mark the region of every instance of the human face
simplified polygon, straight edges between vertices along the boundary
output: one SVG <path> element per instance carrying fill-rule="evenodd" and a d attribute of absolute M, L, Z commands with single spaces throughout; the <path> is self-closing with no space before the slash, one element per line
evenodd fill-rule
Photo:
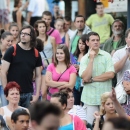
<path fill-rule="evenodd" d="M 19 118 L 18 119 L 15 123 L 12 119 L 12 124 L 14 128 L 14 130 L 28 130 L 29 124 L 29 116 L 27 115 L 21 115 L 17 117 Z"/>
<path fill-rule="evenodd" d="M 2 44 L 1 45 L 3 50 L 7 50 L 13 43 L 13 36 L 11 35 L 9 35 L 3 39 L 1 39 Z"/>
<path fill-rule="evenodd" d="M 56 57 L 58 61 L 58 62 L 62 62 L 65 61 L 65 54 L 62 49 L 58 49 L 57 48 Z"/>
<path fill-rule="evenodd" d="M 89 41 L 86 41 L 86 43 L 89 47 L 91 49 L 92 48 L 94 50 L 99 50 L 100 44 L 100 40 L 98 36 L 92 35 L 89 37 Z"/>
<path fill-rule="evenodd" d="M 8 95 L 7 97 L 6 97 L 9 102 L 10 103 L 14 104 L 18 104 L 20 99 L 20 94 L 19 90 L 15 87 L 10 89 L 9 88 Z"/>
<path fill-rule="evenodd" d="M 114 128 L 112 124 L 112 123 L 106 121 L 103 126 L 103 129 L 101 130 L 114 130 Z M 116 130 L 117 130 L 117 129 L 116 128 Z"/>
<path fill-rule="evenodd" d="M 85 22 L 83 17 L 77 17 L 75 20 L 75 25 L 76 29 L 80 30 L 78 31 L 83 31 L 83 30 L 85 26 Z"/>
<path fill-rule="evenodd" d="M 22 5 L 22 0 L 20 0 L 18 5 L 19 9 Z"/>
<path fill-rule="evenodd" d="M 30 42 L 31 38 L 30 33 L 31 30 L 28 28 L 27 29 L 23 29 L 21 32 L 20 36 L 21 42 L 31 43 Z"/>
<path fill-rule="evenodd" d="M 39 23 L 38 25 L 38 29 L 37 29 L 39 32 L 39 34 L 45 34 L 46 32 L 46 27 L 44 23 Z"/>
<path fill-rule="evenodd" d="M 130 82 L 128 81 L 123 81 L 123 85 L 125 90 L 127 93 L 128 94 L 130 94 Z"/>
<path fill-rule="evenodd" d="M 98 15 L 103 15 L 104 13 L 104 6 L 102 5 L 97 5 L 96 10 L 96 11 Z"/>
<path fill-rule="evenodd" d="M 104 105 L 104 109 L 106 113 L 112 114 L 115 113 L 115 108 L 113 102 L 110 98 L 108 98 L 105 103 Z"/>
<path fill-rule="evenodd" d="M 69 95 L 67 101 L 67 107 L 68 109 L 72 109 L 74 104 L 74 96 L 72 92 L 69 92 L 68 95 Z"/>
<path fill-rule="evenodd" d="M 64 24 L 65 23 L 61 21 L 57 21 L 55 25 L 55 27 L 59 32 L 63 31 Z"/>
<path fill-rule="evenodd" d="M 50 28 L 50 24 L 52 20 L 52 17 L 51 16 L 43 15 L 42 20 L 46 22 L 48 28 L 49 26 Z"/>
<path fill-rule="evenodd" d="M 112 28 L 113 34 L 116 35 L 122 34 L 123 30 L 123 28 L 121 22 L 115 22 Z"/>
<path fill-rule="evenodd" d="M 55 115 L 51 114 L 48 115 L 43 119 L 39 125 L 35 123 L 35 125 L 33 125 L 33 120 L 32 122 L 32 126 L 33 126 L 35 130 L 58 130 L 59 128 L 59 124 L 60 120 L 59 122 L 59 117 Z"/>
<path fill-rule="evenodd" d="M 125 38 L 126 42 L 128 47 L 130 47 L 130 33 L 129 33 L 127 38 Z"/>
<path fill-rule="evenodd" d="M 59 6 L 55 5 L 54 7 L 54 11 L 55 13 L 59 12 Z"/>
<path fill-rule="evenodd" d="M 10 32 L 13 36 L 14 39 L 18 38 L 19 30 L 17 26 L 12 26 L 10 30 Z"/>
<path fill-rule="evenodd" d="M 84 42 L 83 43 L 81 39 L 80 38 L 78 45 L 80 52 L 86 51 L 85 50 L 85 46 L 86 46 Z"/>
<path fill-rule="evenodd" d="M 64 28 L 65 32 L 67 32 L 71 26 L 71 22 L 69 21 L 64 20 Z"/>

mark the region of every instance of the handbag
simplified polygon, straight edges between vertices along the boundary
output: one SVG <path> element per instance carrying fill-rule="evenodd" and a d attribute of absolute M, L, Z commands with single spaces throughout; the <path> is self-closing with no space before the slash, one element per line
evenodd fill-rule
<path fill-rule="evenodd" d="M 118 82 L 115 88 L 116 96 L 116 97 L 120 104 L 121 104 L 125 103 L 127 98 L 127 94 L 122 83 L 123 79 L 122 78 L 120 82 L 119 80 L 119 84 Z"/>
<path fill-rule="evenodd" d="M 57 88 L 53 88 L 49 87 L 47 96 L 47 100 L 51 100 L 50 99 L 53 93 L 57 92 Z M 61 76 L 65 73 L 68 68 L 65 68 L 67 69 L 63 72 L 61 74 L 57 80 L 58 82 L 60 80 Z"/>

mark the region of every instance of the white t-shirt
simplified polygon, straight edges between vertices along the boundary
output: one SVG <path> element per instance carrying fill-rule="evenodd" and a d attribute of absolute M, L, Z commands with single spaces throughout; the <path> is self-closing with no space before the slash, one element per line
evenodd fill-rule
<path fill-rule="evenodd" d="M 73 36 L 75 31 L 74 31 L 70 29 L 67 31 L 67 32 L 70 38 L 70 40 Z"/>
<path fill-rule="evenodd" d="M 48 4 L 46 0 L 31 0 L 29 1 L 28 10 L 30 12 L 32 12 L 32 17 L 41 17 L 43 12 L 46 11 L 50 10 L 49 9 L 49 8 Z"/>

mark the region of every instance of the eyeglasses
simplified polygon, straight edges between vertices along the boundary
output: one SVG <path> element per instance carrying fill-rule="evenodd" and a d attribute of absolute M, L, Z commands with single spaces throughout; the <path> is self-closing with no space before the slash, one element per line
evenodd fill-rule
<path fill-rule="evenodd" d="M 21 32 L 20 35 L 28 36 L 32 36 L 30 34 Z"/>

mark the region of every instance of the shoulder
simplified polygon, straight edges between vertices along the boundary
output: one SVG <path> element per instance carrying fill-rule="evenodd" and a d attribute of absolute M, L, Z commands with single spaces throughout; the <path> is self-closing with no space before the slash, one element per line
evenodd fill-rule
<path fill-rule="evenodd" d="M 93 18 L 97 17 L 97 14 L 93 14 L 88 18 Z"/>
<path fill-rule="evenodd" d="M 125 47 L 121 49 L 120 49 L 115 52 L 113 56 L 116 55 L 120 54 L 125 51 Z"/>
<path fill-rule="evenodd" d="M 5 107 L 6 106 L 0 108 L 0 115 L 2 115 L 3 117 L 4 113 L 4 109 Z"/>
<path fill-rule="evenodd" d="M 51 41 L 55 41 L 55 38 L 53 36 L 49 36 L 49 37 Z"/>
<path fill-rule="evenodd" d="M 111 58 L 111 55 L 107 52 L 103 50 L 100 50 L 100 54 L 102 54 L 104 56 L 110 56 Z"/>
<path fill-rule="evenodd" d="M 52 63 L 48 65 L 47 70 L 53 70 L 55 68 L 54 63 Z"/>
<path fill-rule="evenodd" d="M 77 72 L 76 68 L 72 65 L 70 65 L 68 69 L 69 70 L 72 72 L 76 72 L 75 73 Z"/>

